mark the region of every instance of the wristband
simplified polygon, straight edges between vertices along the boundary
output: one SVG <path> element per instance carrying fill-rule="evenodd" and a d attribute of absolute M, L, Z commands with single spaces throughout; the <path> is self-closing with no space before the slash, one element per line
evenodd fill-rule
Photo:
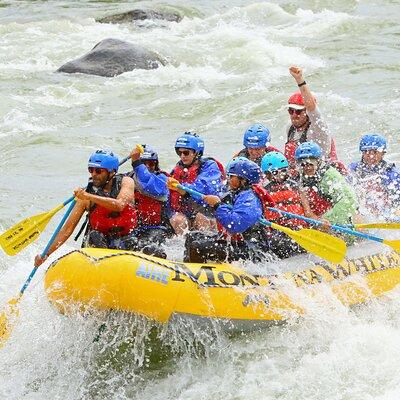
<path fill-rule="evenodd" d="M 223 203 L 219 202 L 217 203 L 212 207 L 214 211 Z"/>
<path fill-rule="evenodd" d="M 298 87 L 300 87 L 304 85 L 306 85 L 306 81 L 301 82 L 299 85 L 298 83 Z"/>

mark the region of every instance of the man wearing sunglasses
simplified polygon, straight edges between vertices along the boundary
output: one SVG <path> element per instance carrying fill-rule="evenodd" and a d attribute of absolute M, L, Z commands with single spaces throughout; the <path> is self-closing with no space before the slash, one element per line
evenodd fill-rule
<path fill-rule="evenodd" d="M 35 266 L 41 265 L 51 253 L 57 249 L 70 237 L 85 211 L 88 212 L 88 227 L 83 242 L 84 247 L 92 247 L 137 250 L 137 241 L 133 233 L 137 225 L 137 214 L 134 204 L 134 181 L 129 177 L 117 173 L 119 166 L 119 159 L 110 151 L 98 150 L 90 156 L 88 163 L 88 171 L 91 176 L 91 180 L 86 189 L 78 188 L 74 191 L 76 203 L 69 217 L 55 239 L 47 254 L 43 259 L 39 254 L 35 259 Z"/>
<path fill-rule="evenodd" d="M 160 170 L 159 165 L 158 154 L 153 148 L 148 145 L 143 145 L 143 153 L 137 147 L 130 153 L 133 171 L 127 174 L 132 177 L 135 183 L 135 202 L 138 215 L 138 221 L 137 236 L 143 250 L 147 255 L 152 248 L 152 254 L 162 258 L 166 258 L 166 253 L 159 247 L 172 232 L 172 230 L 167 213 L 167 206 L 169 195 L 169 191 L 166 185 L 166 182 L 169 175 L 167 172 Z"/>
<path fill-rule="evenodd" d="M 387 150 L 387 141 L 382 135 L 376 134 L 366 134 L 361 139 L 359 145 L 359 149 L 361 153 L 361 160 L 350 164 L 349 166 L 350 174 L 349 178 L 356 188 L 362 206 L 361 213 L 369 214 L 372 212 L 375 217 L 387 215 L 389 219 L 397 211 L 400 206 L 400 173 L 393 163 L 389 163 L 383 159 Z"/>
<path fill-rule="evenodd" d="M 306 194 L 312 213 L 312 218 L 324 220 L 325 224 L 324 228 L 328 229 L 330 224 L 346 225 L 352 222 L 358 208 L 358 204 L 355 192 L 348 183 L 342 174 L 334 167 L 324 161 L 321 149 L 319 145 L 313 142 L 304 142 L 299 145 L 295 152 L 295 157 L 300 175 L 300 184 Z"/>
<path fill-rule="evenodd" d="M 207 204 L 202 199 L 194 199 L 183 190 L 177 188 L 176 184 L 181 183 L 194 190 L 206 195 L 219 195 L 222 189 L 223 166 L 213 158 L 209 158 L 203 157 L 204 147 L 204 141 L 194 133 L 186 132 L 176 140 L 175 146 L 175 150 L 180 159 L 172 171 L 170 177 L 167 181 L 168 188 L 170 189 L 170 222 L 176 234 L 184 234 L 188 229 L 203 230 L 216 229 L 215 220 L 211 211 Z"/>
<path fill-rule="evenodd" d="M 308 141 L 316 143 L 320 146 L 323 156 L 327 160 L 337 160 L 335 144 L 329 133 L 328 127 L 322 118 L 316 104 L 316 98 L 311 92 L 306 82 L 303 77 L 302 69 L 296 66 L 292 66 L 288 70 L 295 80 L 300 91 L 294 93 L 289 97 L 288 104 L 288 111 L 290 118 L 290 123 L 287 129 L 287 141 L 285 145 L 284 153 L 291 167 L 295 169 L 295 151 L 299 144 Z"/>
<path fill-rule="evenodd" d="M 273 151 L 280 151 L 271 145 L 270 147 L 271 136 L 270 132 L 268 128 L 261 124 L 257 123 L 250 126 L 245 132 L 243 137 L 243 141 L 244 149 L 240 150 L 234 157 L 244 157 L 254 162 L 260 166 L 262 157 L 267 153 Z"/>

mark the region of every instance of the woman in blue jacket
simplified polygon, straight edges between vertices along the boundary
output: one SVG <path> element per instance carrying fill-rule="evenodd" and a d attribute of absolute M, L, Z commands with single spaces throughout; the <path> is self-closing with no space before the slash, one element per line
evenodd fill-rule
<path fill-rule="evenodd" d="M 269 195 L 259 183 L 261 176 L 261 171 L 257 164 L 249 160 L 239 157 L 231 162 L 227 169 L 229 191 L 221 198 L 214 195 L 206 195 L 203 199 L 208 205 L 214 209 L 214 215 L 218 223 L 219 233 L 214 235 L 208 235 L 197 232 L 192 232 L 187 235 L 185 246 L 185 261 L 203 263 L 209 261 L 220 262 L 226 260 L 230 261 L 242 259 L 250 259 L 254 261 L 260 261 L 265 258 L 265 254 L 268 250 L 268 241 L 265 227 L 258 221 L 263 217 L 264 207 L 271 203 Z"/>

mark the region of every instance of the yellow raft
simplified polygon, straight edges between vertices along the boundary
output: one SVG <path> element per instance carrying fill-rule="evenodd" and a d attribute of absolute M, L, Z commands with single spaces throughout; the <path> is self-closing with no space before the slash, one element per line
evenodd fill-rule
<path fill-rule="evenodd" d="M 45 286 L 49 300 L 63 313 L 70 311 L 72 304 L 76 310 L 76 305 L 103 310 L 120 310 L 145 316 L 160 323 L 166 323 L 174 319 L 189 318 L 200 322 L 217 320 L 236 330 L 245 330 L 285 320 L 290 316 L 305 314 L 305 309 L 291 298 L 297 287 L 301 287 L 313 294 L 320 285 L 328 285 L 340 301 L 349 306 L 365 302 L 372 297 L 380 296 L 396 287 L 400 282 L 400 256 L 394 252 L 351 257 L 336 265 L 321 262 L 306 268 L 262 276 L 251 274 L 240 268 L 229 264 L 191 264 L 165 260 L 133 252 L 90 248 L 73 251 L 55 261 L 46 272 Z M 303 262 L 311 263 L 307 257 L 302 257 Z"/>

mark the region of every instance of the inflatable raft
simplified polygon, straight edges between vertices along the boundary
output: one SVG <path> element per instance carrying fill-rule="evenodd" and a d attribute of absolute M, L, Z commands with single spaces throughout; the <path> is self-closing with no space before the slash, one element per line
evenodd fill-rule
<path fill-rule="evenodd" d="M 351 257 L 336 265 L 321 262 L 314 264 L 307 257 L 291 260 L 292 264 L 299 265 L 299 259 L 309 263 L 309 268 L 296 268 L 285 272 L 256 275 L 229 264 L 191 264 L 165 260 L 133 252 L 90 248 L 74 251 L 56 260 L 46 272 L 45 286 L 49 300 L 63 313 L 68 313 L 72 309 L 89 307 L 102 310 L 120 310 L 145 316 L 160 323 L 166 323 L 175 319 L 188 318 L 200 322 L 216 320 L 232 330 L 247 330 L 282 321 L 293 315 L 302 315 L 306 310 L 291 297 L 298 287 L 312 295 L 320 285 L 328 285 L 333 293 L 340 301 L 349 306 L 365 302 L 372 297 L 380 296 L 396 287 L 400 282 L 400 256 L 394 252 Z"/>

